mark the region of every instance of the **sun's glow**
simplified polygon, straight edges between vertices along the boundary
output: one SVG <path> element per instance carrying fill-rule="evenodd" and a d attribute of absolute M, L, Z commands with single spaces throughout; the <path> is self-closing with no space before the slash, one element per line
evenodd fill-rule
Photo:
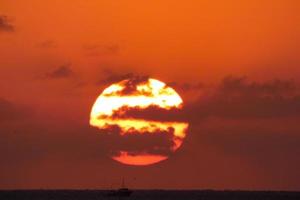
<path fill-rule="evenodd" d="M 137 108 L 141 110 L 154 106 L 164 110 L 177 109 L 181 109 L 183 104 L 181 97 L 177 94 L 175 90 L 167 86 L 163 82 L 153 79 L 149 79 L 132 86 L 128 86 L 130 80 L 125 80 L 110 86 L 103 91 L 94 104 L 90 116 L 90 125 L 102 129 L 107 129 L 111 126 L 117 125 L 120 129 L 120 135 L 131 134 L 132 131 L 139 134 L 148 134 L 155 133 L 157 130 L 162 131 L 168 131 L 171 127 L 173 130 L 173 142 L 174 144 L 170 150 L 174 151 L 180 147 L 184 138 L 185 138 L 188 126 L 188 123 L 184 122 L 170 121 L 165 121 L 128 118 L 117 118 L 112 116 L 116 112 L 120 112 L 120 108 Z M 125 164 L 138 165 L 144 165 L 153 164 L 161 161 L 167 159 L 167 156 L 163 155 L 153 155 L 145 153 L 141 153 L 140 155 L 130 155 L 128 152 L 120 151 L 118 156 L 112 156 L 115 160 Z M 130 92 L 123 92 L 129 88 Z"/>
<path fill-rule="evenodd" d="M 149 163 L 154 164 L 162 161 L 167 159 L 168 158 L 167 156 L 153 155 L 141 154 L 143 155 L 130 155 L 126 152 L 120 152 L 120 155 L 118 156 L 114 156 L 113 159 L 121 163 L 131 165 L 135 165 L 142 166 L 146 164 L 144 163 Z"/>

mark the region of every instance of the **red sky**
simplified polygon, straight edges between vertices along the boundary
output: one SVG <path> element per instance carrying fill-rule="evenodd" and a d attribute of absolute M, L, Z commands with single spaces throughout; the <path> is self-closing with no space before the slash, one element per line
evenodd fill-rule
<path fill-rule="evenodd" d="M 118 1 L 80 0 L 0 0 L 0 189 L 33 188 L 100 188 L 117 187 L 122 176 L 126 178 L 129 186 L 134 188 L 229 189 L 268 189 L 299 190 L 300 169 L 300 128 L 298 124 L 300 116 L 299 70 L 300 58 L 300 4 L 298 0 L 206 1 L 191 0 L 181 1 L 150 1 L 122 0 Z M 108 158 L 104 152 L 105 146 L 88 124 L 90 110 L 96 98 L 107 85 L 124 77 L 146 75 L 169 83 L 180 93 L 186 104 L 185 118 L 190 122 L 189 134 L 182 148 L 168 160 L 156 165 L 145 167 L 134 167 L 122 165 Z"/>

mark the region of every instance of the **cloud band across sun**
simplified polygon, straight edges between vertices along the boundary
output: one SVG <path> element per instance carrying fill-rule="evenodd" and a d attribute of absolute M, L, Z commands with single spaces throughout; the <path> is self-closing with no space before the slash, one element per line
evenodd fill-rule
<path fill-rule="evenodd" d="M 183 141 L 186 136 L 188 126 L 187 122 L 168 120 L 162 120 L 158 115 L 155 121 L 156 115 L 170 111 L 170 114 L 176 112 L 180 112 L 183 106 L 183 102 L 181 98 L 174 89 L 170 88 L 164 82 L 149 78 L 131 78 L 111 85 L 103 91 L 96 101 L 92 109 L 90 117 L 90 125 L 99 129 L 106 134 L 110 135 L 120 140 L 112 150 L 112 158 L 124 164 L 135 165 L 147 165 L 156 163 L 166 159 L 181 146 Z M 127 145 L 120 145 L 129 140 L 135 143 L 144 140 L 145 137 L 149 141 L 155 138 L 153 144 L 140 147 L 132 148 L 135 144 L 129 142 Z M 156 110 L 150 118 L 142 116 L 143 111 L 146 111 L 152 108 Z M 140 111 L 141 115 L 134 114 Z M 159 139 L 163 142 L 158 142 Z"/>

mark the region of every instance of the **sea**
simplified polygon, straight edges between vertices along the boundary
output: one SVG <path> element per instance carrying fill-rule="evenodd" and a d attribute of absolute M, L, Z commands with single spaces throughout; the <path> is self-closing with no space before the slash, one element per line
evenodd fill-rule
<path fill-rule="evenodd" d="M 115 199 L 118 200 L 122 199 L 127 200 L 278 200 L 300 200 L 300 192 L 269 191 L 225 191 L 203 190 L 138 190 L 134 190 L 132 194 L 128 197 L 110 196 L 111 191 L 103 190 L 11 190 L 9 191 L 0 191 L 0 200 L 111 200 Z"/>

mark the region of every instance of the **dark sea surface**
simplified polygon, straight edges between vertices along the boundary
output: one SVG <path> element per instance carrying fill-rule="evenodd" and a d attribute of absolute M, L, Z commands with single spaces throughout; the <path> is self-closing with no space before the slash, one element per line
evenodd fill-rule
<path fill-rule="evenodd" d="M 110 191 L 90 190 L 28 190 L 24 191 L 0 191 L 0 200 L 101 200 L 112 199 L 145 200 L 161 200 L 159 199 L 166 200 L 217 200 L 268 200 L 279 199 L 286 200 L 300 200 L 300 192 L 267 192 L 259 191 L 221 191 L 203 190 L 199 191 L 195 190 L 191 191 L 169 190 L 138 190 L 134 191 L 130 197 L 113 197 L 109 196 Z"/>

